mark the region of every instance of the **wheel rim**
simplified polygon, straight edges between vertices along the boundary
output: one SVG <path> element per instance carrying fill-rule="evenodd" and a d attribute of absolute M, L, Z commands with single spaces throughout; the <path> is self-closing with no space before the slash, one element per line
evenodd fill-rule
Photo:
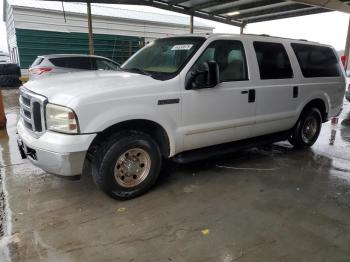
<path fill-rule="evenodd" d="M 124 187 L 134 187 L 138 185 L 144 181 L 148 175 L 150 170 L 151 164 L 151 160 L 149 154 L 144 150 L 139 148 L 135 148 L 127 151 L 120 155 L 116 163 L 114 170 L 114 175 L 116 182 L 120 185 Z"/>
<path fill-rule="evenodd" d="M 318 129 L 318 125 L 317 120 L 313 117 L 311 117 L 306 120 L 302 129 L 302 138 L 305 143 L 309 143 L 312 141 L 316 134 Z"/>

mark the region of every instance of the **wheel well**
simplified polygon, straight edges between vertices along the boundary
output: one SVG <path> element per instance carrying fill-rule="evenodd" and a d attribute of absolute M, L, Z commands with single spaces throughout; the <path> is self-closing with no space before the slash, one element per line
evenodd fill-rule
<path fill-rule="evenodd" d="M 328 113 L 327 113 L 325 104 L 323 100 L 319 99 L 315 99 L 306 104 L 302 112 L 302 114 L 308 110 L 308 109 L 312 108 L 316 108 L 320 111 L 322 118 L 322 122 L 326 122 L 328 119 Z"/>
<path fill-rule="evenodd" d="M 148 120 L 136 119 L 138 120 L 130 120 L 118 123 L 110 127 L 99 133 L 93 141 L 88 151 L 92 153 L 99 144 L 112 134 L 125 130 L 136 130 L 141 131 L 150 135 L 158 144 L 160 148 L 163 157 L 168 157 L 170 154 L 170 144 L 168 136 L 165 130 L 162 126 L 155 122 Z"/>

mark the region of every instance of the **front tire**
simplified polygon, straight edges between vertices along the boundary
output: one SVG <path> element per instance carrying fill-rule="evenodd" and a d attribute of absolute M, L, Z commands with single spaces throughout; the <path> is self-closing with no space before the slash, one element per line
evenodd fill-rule
<path fill-rule="evenodd" d="M 302 113 L 302 114 L 294 128 L 292 130 L 290 136 L 288 140 L 294 147 L 299 148 L 304 148 L 311 147 L 316 141 L 320 133 L 322 124 L 322 117 L 320 111 L 316 108 L 312 108 Z"/>
<path fill-rule="evenodd" d="M 134 198 L 148 191 L 155 183 L 159 175 L 162 159 L 159 147 L 152 137 L 142 132 L 136 131 L 125 131 L 114 135 L 96 149 L 92 162 L 92 173 L 95 184 L 107 194 L 113 198 L 120 200 L 125 200 Z"/>

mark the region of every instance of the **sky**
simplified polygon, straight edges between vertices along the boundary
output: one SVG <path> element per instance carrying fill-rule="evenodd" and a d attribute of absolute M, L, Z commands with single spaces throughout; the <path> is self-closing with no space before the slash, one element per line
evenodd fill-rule
<path fill-rule="evenodd" d="M 299 39 L 305 39 L 310 41 L 314 41 L 334 46 L 338 50 L 344 50 L 345 42 L 349 20 L 349 15 L 338 12 L 330 12 L 321 14 L 305 16 L 294 18 L 283 19 L 260 23 L 248 24 L 245 30 L 245 33 L 258 34 L 267 34 L 272 36 L 276 36 Z M 239 28 L 219 23 L 197 18 L 196 19 L 214 27 L 215 27 L 214 33 L 239 33 Z M 3 0 L 0 0 L 0 50 L 7 52 L 6 29 L 2 17 Z M 150 7 L 133 6 L 121 5 L 117 5 L 118 8 L 146 11 L 160 13 L 180 15 L 179 14 Z"/>

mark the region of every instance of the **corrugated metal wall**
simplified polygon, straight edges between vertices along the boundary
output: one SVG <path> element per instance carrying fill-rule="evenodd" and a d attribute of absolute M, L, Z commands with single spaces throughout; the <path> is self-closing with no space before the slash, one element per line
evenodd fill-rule
<path fill-rule="evenodd" d="M 86 33 L 79 33 L 73 32 L 69 33 L 65 32 L 57 32 L 37 30 L 21 29 L 16 28 L 16 36 L 21 68 L 28 68 L 38 55 L 53 54 L 88 54 L 88 37 Z M 94 44 L 95 54 L 107 57 L 117 62 L 122 63 L 142 46 L 143 47 L 144 39 L 139 37 L 112 35 L 100 34 L 94 34 Z"/>
<path fill-rule="evenodd" d="M 7 39 L 9 55 L 10 55 L 11 61 L 15 63 L 19 63 L 19 61 L 16 38 L 15 31 L 15 25 L 13 13 L 12 11 L 13 11 L 11 7 L 9 6 L 7 2 L 5 2 L 6 6 L 5 5 L 6 11 L 6 23 Z"/>
<path fill-rule="evenodd" d="M 177 35 L 181 35 L 189 33 L 189 17 L 181 18 L 186 20 L 188 24 L 170 24 L 166 23 L 170 18 L 165 17 L 163 22 L 162 20 L 157 22 L 144 20 L 138 20 L 145 16 L 138 16 L 134 13 L 129 19 L 117 17 L 110 17 L 106 15 L 92 15 L 93 31 L 96 34 L 118 35 L 142 37 L 148 41 L 163 37 Z M 63 17 L 62 6 L 60 2 L 53 2 L 49 4 L 45 1 L 34 1 L 38 5 L 42 5 L 43 8 L 54 3 L 60 7 L 60 11 L 50 10 L 46 10 L 39 8 L 28 8 L 16 6 L 12 6 L 13 15 L 15 22 L 16 28 L 35 30 L 41 30 L 59 32 L 70 32 L 87 33 L 87 17 L 86 13 L 74 13 L 66 12 L 66 21 Z M 193 31 L 197 34 L 201 34 L 212 33 L 213 28 L 207 27 L 195 26 Z M 109 8 L 103 7 L 103 11 L 109 10 Z M 92 6 L 93 12 L 98 7 Z M 146 13 L 147 16 L 152 16 L 152 13 Z M 86 6 L 84 5 L 84 12 L 86 12 Z M 21 2 L 25 3 L 27 1 L 23 0 Z M 178 20 L 174 19 L 173 23 Z"/>

